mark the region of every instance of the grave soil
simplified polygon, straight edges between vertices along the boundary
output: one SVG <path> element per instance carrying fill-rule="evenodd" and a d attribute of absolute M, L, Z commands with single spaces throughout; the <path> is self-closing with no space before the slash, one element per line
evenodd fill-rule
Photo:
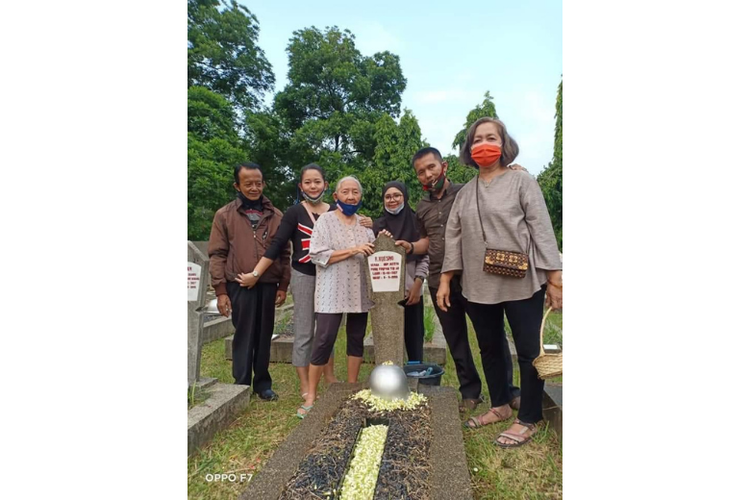
<path fill-rule="evenodd" d="M 432 436 L 429 405 L 423 405 L 413 410 L 375 411 L 368 408 L 362 401 L 347 399 L 343 403 L 323 434 L 316 442 L 286 486 L 280 498 L 286 500 L 332 496 L 340 488 L 360 430 L 368 419 L 388 420 L 388 433 L 373 499 L 407 498 L 421 500 L 430 499 L 430 491 L 428 482 L 430 445 Z"/>

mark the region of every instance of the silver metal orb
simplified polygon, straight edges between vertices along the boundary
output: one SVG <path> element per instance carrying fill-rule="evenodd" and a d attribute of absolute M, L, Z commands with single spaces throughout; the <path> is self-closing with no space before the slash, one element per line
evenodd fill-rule
<path fill-rule="evenodd" d="M 404 400 L 408 399 L 410 391 L 409 392 L 408 381 L 405 373 L 401 367 L 394 365 L 379 365 L 374 368 L 369 377 L 369 383 L 372 394 L 379 397 L 387 400 L 400 399 Z"/>
<path fill-rule="evenodd" d="M 220 312 L 218 309 L 217 303 L 217 299 L 216 298 L 212 300 L 211 300 L 206 307 L 205 312 L 208 314 L 220 314 Z"/>

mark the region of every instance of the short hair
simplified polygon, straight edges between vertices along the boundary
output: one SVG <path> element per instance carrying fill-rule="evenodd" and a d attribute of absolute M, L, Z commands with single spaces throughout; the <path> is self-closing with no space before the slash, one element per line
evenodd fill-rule
<path fill-rule="evenodd" d="M 234 169 L 234 175 L 235 183 L 239 184 L 239 172 L 243 169 L 258 170 L 261 174 L 264 181 L 263 173 L 260 166 L 253 162 L 246 162 L 236 165 Z"/>
<path fill-rule="evenodd" d="M 314 170 L 318 171 L 321 175 L 323 179 L 324 182 L 326 182 L 326 178 L 324 170 L 318 165 L 314 163 L 311 163 L 301 168 L 299 181 L 301 184 L 304 174 L 309 170 Z"/>
<path fill-rule="evenodd" d="M 428 154 L 432 154 L 437 158 L 439 162 L 443 162 L 442 156 L 438 149 L 431 147 L 425 147 L 416 152 L 412 158 L 411 163 L 413 169 L 415 166 L 415 162 L 420 159 L 428 155 Z"/>
<path fill-rule="evenodd" d="M 502 144 L 502 154 L 500 160 L 500 164 L 505 167 L 511 164 L 519 154 L 519 147 L 517 143 L 508 133 L 506 127 L 502 121 L 489 117 L 484 117 L 477 120 L 472 124 L 467 133 L 466 139 L 461 148 L 459 158 L 462 164 L 478 168 L 478 166 L 471 157 L 471 148 L 478 126 L 482 124 L 491 122 L 496 125 Z"/>
<path fill-rule="evenodd" d="M 360 182 L 356 177 L 352 176 L 345 176 L 338 181 L 336 185 L 336 192 L 338 191 L 342 183 L 346 181 L 352 180 L 356 182 L 360 191 L 361 194 L 363 194 L 363 190 L 362 186 Z"/>

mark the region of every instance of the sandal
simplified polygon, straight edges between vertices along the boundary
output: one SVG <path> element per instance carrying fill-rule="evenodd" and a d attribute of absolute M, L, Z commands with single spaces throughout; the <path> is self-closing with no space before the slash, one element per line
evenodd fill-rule
<path fill-rule="evenodd" d="M 499 408 L 507 409 L 504 412 L 497 408 L 490 408 L 487 413 L 478 417 L 472 417 L 464 423 L 464 426 L 471 429 L 475 429 L 487 425 L 501 421 L 507 420 L 513 416 L 512 411 L 507 404 Z M 492 422 L 485 422 L 484 418 L 491 413 L 493 414 L 499 419 Z"/>
<path fill-rule="evenodd" d="M 312 409 L 313 405 L 306 406 L 304 405 L 300 405 L 297 410 L 296 416 L 301 419 L 304 419 L 311 409 Z M 304 410 L 305 413 L 300 413 L 300 410 Z"/>
<path fill-rule="evenodd" d="M 469 398 L 463 399 L 459 405 L 459 412 L 463 413 L 467 411 L 472 411 L 476 409 L 478 405 L 485 402 L 484 397 L 480 394 L 479 398 L 473 399 Z"/>
<path fill-rule="evenodd" d="M 306 397 L 308 394 L 308 392 L 303 392 L 305 393 L 300 394 L 300 396 L 302 399 L 306 399 Z"/>
<path fill-rule="evenodd" d="M 537 431 L 537 425 L 521 422 L 518 418 L 513 422 L 523 427 L 524 429 L 521 433 L 517 433 L 509 431 L 506 431 L 500 434 L 494 442 L 494 444 L 502 448 L 512 448 L 519 447 L 529 442 L 533 436 Z M 505 438 L 515 442 L 509 444 L 500 442 L 500 438 Z"/>
<path fill-rule="evenodd" d="M 520 410 L 521 398 L 522 397 L 518 396 L 514 398 L 513 398 L 509 404 L 512 409 L 515 410 Z"/>

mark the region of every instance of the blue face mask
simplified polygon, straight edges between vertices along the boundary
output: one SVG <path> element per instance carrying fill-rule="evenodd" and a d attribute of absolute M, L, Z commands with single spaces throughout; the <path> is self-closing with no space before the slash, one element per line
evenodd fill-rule
<path fill-rule="evenodd" d="M 347 204 L 341 201 L 342 200 L 337 200 L 337 205 L 342 212 L 347 216 L 351 216 L 355 214 L 362 205 L 362 199 L 355 205 Z"/>
<path fill-rule="evenodd" d="M 385 206 L 384 207 L 385 210 L 389 213 L 393 215 L 397 215 L 404 209 L 405 203 L 400 204 L 395 210 L 392 210 Z"/>

